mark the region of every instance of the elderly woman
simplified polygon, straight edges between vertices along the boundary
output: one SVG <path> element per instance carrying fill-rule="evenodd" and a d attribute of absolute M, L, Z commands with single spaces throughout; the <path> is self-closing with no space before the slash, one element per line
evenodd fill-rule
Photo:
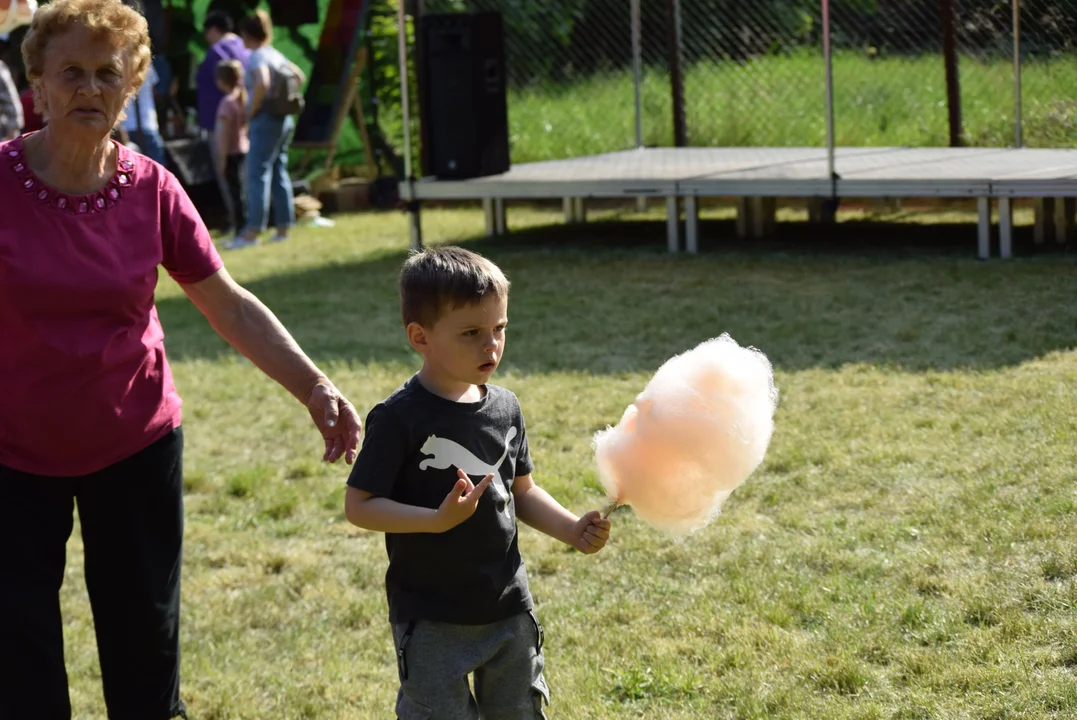
<path fill-rule="evenodd" d="M 164 352 L 162 328 L 153 301 L 159 265 L 164 267 L 225 340 L 304 404 L 325 441 L 324 460 L 354 459 L 360 432 L 360 418 L 325 375 L 308 359 L 271 312 L 229 277 L 197 212 L 174 176 L 154 162 L 109 139 L 127 99 L 139 89 L 151 60 L 146 20 L 119 0 L 53 0 L 38 11 L 22 46 L 27 75 L 48 124 L 41 130 L 0 144 L 0 342 L 0 717 L 50 720 L 70 717 L 58 592 L 65 574 L 65 546 L 78 508 L 85 551 L 85 570 L 109 718 L 167 719 L 186 714 L 179 693 L 179 619 L 181 549 L 183 529 L 181 405 Z"/>

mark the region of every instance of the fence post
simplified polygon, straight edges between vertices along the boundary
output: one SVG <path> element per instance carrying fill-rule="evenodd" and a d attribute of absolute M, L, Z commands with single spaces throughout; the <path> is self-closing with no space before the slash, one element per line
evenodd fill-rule
<path fill-rule="evenodd" d="M 680 0 L 667 0 L 667 20 L 669 28 L 669 61 L 671 82 L 674 131 L 674 145 L 681 148 L 686 145 L 686 129 L 684 105 L 684 93 L 681 63 L 681 45 Z"/>
<path fill-rule="evenodd" d="M 408 75 L 407 48 L 407 26 L 405 0 L 398 0 L 398 48 L 401 92 L 401 104 L 404 138 L 404 174 L 405 196 L 408 206 L 409 218 L 410 242 L 413 249 L 422 248 L 422 236 L 418 204 L 414 196 L 411 141 L 410 105 Z"/>
<path fill-rule="evenodd" d="M 406 178 L 410 178 L 412 173 L 411 131 L 410 118 L 410 98 L 408 78 L 408 72 L 406 4 L 405 0 L 398 0 L 397 4 L 398 8 L 397 18 L 398 22 L 398 51 L 401 95 L 401 107 L 404 136 L 404 170 Z"/>
<path fill-rule="evenodd" d="M 637 150 L 643 147 L 642 109 L 641 87 L 642 83 L 641 17 L 641 0 L 631 0 L 631 43 L 635 105 L 635 138 Z M 645 212 L 647 208 L 647 198 L 643 196 L 636 196 L 636 212 Z"/>
<path fill-rule="evenodd" d="M 835 133 L 834 98 L 832 62 L 830 7 L 830 0 L 822 0 L 823 47 L 825 66 L 826 98 L 827 134 L 828 173 L 832 183 L 836 183 Z"/>
<path fill-rule="evenodd" d="M 1012 0 L 1013 26 L 1013 46 L 1015 113 L 1015 147 L 1019 148 L 1023 146 L 1022 111 L 1021 72 L 1020 37 L 1020 0 Z"/>
<path fill-rule="evenodd" d="M 631 44 L 635 109 L 635 134 L 636 148 L 643 147 L 642 126 L 642 111 L 641 88 L 642 76 L 641 41 L 641 0 L 631 0 Z"/>
<path fill-rule="evenodd" d="M 940 15 L 947 95 L 949 123 L 950 147 L 959 147 L 963 145 L 962 117 L 962 105 L 958 67 L 958 59 L 956 43 L 955 18 L 954 0 L 940 0 Z"/>

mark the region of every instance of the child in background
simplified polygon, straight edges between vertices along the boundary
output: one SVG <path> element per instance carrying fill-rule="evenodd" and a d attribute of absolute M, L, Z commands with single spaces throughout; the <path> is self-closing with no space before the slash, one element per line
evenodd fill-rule
<path fill-rule="evenodd" d="M 216 158 L 218 173 L 225 178 L 233 214 L 233 227 L 237 232 L 245 226 L 244 200 L 241 179 L 245 175 L 244 162 L 249 149 L 246 114 L 247 94 L 243 82 L 244 68 L 237 59 L 222 60 L 216 67 L 216 79 L 218 87 L 225 94 L 218 105 L 214 134 L 216 146 Z"/>

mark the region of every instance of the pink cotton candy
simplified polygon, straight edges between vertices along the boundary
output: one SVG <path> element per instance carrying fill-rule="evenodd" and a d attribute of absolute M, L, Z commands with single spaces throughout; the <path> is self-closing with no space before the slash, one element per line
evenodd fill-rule
<path fill-rule="evenodd" d="M 686 534 L 703 527 L 719 514 L 722 504 L 761 464 L 772 434 L 778 394 L 769 360 L 757 349 L 740 347 L 727 333 L 665 361 L 616 426 L 594 434 L 594 449 L 600 477 L 608 496 L 619 505 L 631 505 L 638 516 L 654 526 L 673 533 Z"/>

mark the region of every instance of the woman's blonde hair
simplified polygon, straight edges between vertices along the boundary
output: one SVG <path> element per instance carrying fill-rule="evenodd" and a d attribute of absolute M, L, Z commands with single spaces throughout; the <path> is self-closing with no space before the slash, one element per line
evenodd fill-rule
<path fill-rule="evenodd" d="M 258 9 L 251 15 L 246 16 L 239 21 L 237 29 L 240 34 L 245 34 L 259 42 L 271 42 L 273 35 L 273 26 L 269 13 L 262 9 Z"/>
<path fill-rule="evenodd" d="M 241 106 L 246 106 L 247 102 L 247 93 L 243 83 L 244 71 L 243 66 L 239 60 L 233 59 L 226 59 L 219 62 L 215 69 L 215 76 L 230 91 L 237 88 L 239 89 L 239 98 Z"/>
<path fill-rule="evenodd" d="M 128 80 L 133 92 L 137 92 L 145 80 L 151 60 L 151 48 L 148 23 L 140 13 L 118 0 L 51 0 L 37 10 L 21 46 L 27 80 L 32 84 L 42 76 L 50 41 L 76 25 L 81 25 L 93 33 L 109 38 L 126 51 Z"/>

